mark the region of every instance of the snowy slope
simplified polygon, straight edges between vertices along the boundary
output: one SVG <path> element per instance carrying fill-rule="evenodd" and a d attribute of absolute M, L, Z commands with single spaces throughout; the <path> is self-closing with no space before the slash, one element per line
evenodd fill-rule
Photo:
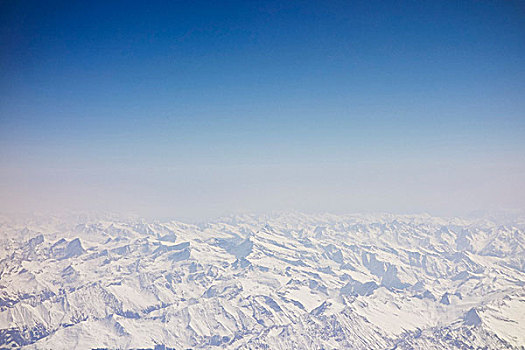
<path fill-rule="evenodd" d="M 130 348 L 153 348 L 160 344 L 177 349 L 193 348 L 264 349 L 380 349 L 525 348 L 525 221 L 518 219 L 445 219 L 428 216 L 360 215 L 346 216 L 282 213 L 265 216 L 232 216 L 197 225 L 174 222 L 147 222 L 143 220 L 78 216 L 63 217 L 0 218 L 0 348 L 55 349 Z"/>

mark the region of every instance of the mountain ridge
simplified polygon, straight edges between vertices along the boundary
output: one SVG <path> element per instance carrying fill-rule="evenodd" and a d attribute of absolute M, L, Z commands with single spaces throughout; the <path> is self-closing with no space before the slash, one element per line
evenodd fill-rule
<path fill-rule="evenodd" d="M 517 216 L 500 223 L 492 218 L 442 218 L 425 215 L 368 214 L 364 215 L 305 214 L 293 212 L 267 215 L 242 215 L 225 217 L 198 224 L 80 216 L 34 217 L 30 221 L 1 219 L 2 247 L 0 254 L 0 348 L 53 349 L 80 348 L 153 348 L 160 344 L 177 349 L 218 347 L 232 349 L 255 348 L 289 349 L 376 348 L 461 348 L 467 345 L 497 348 L 523 349 L 525 345 L 525 220 Z"/>

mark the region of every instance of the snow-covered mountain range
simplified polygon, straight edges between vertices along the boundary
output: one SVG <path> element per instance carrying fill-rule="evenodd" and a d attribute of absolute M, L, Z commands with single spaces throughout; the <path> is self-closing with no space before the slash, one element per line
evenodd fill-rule
<path fill-rule="evenodd" d="M 0 225 L 0 348 L 49 349 L 144 348 L 308 349 L 513 349 L 525 349 L 525 220 L 517 218 L 493 219 L 438 218 L 425 215 L 404 216 L 394 215 L 308 215 L 297 213 L 282 213 L 266 216 L 233 216 L 199 224 L 81 216 L 15 218 L 1 217 Z"/>

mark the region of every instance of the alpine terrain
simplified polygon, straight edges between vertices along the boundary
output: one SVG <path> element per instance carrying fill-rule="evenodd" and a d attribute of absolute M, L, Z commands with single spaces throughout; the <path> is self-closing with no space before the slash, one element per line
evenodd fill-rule
<path fill-rule="evenodd" d="M 200 224 L 187 224 L 173 221 L 159 222 L 103 216 L 75 215 L 63 216 L 1 217 L 0 222 L 0 348 L 47 349 L 188 349 L 219 348 L 236 349 L 525 349 L 525 220 L 519 217 L 441 218 L 424 215 L 309 215 L 297 213 L 280 213 L 269 215 L 244 215 L 227 217 Z"/>

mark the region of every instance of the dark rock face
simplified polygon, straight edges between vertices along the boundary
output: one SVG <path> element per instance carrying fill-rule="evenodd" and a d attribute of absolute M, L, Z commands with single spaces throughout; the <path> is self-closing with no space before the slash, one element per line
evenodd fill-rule
<path fill-rule="evenodd" d="M 474 308 L 472 308 L 465 314 L 464 319 L 464 323 L 469 326 L 476 326 L 480 325 L 482 321 L 477 312 Z"/>
<path fill-rule="evenodd" d="M 444 293 L 440 301 L 440 303 L 446 305 L 450 305 L 449 293 L 448 295 L 448 293 Z"/>
<path fill-rule="evenodd" d="M 190 250 L 189 248 L 185 248 L 185 249 L 176 252 L 169 255 L 169 259 L 170 259 L 175 262 L 186 260 L 190 257 Z"/>
<path fill-rule="evenodd" d="M 85 251 L 82 246 L 81 242 L 79 238 L 75 238 L 75 239 L 68 243 L 68 244 L 65 250 L 65 257 L 63 258 L 71 258 L 76 257 L 82 255 Z"/>
<path fill-rule="evenodd" d="M 69 242 L 68 243 L 65 239 L 61 239 L 51 246 L 49 256 L 58 260 L 68 259 L 72 258 L 77 257 L 85 253 L 84 249 L 79 238 L 76 238 Z"/>
<path fill-rule="evenodd" d="M 31 329 L 26 327 L 21 329 L 17 328 L 5 329 L 0 329 L 0 341 L 1 349 L 18 348 L 22 346 L 32 344 L 37 341 L 49 335 L 49 332 L 44 325 L 37 325 Z"/>
<path fill-rule="evenodd" d="M 357 296 L 368 296 L 372 295 L 375 290 L 379 287 L 375 282 L 371 281 L 363 283 L 353 280 L 348 282 L 345 286 L 341 288 L 340 295 Z"/>

